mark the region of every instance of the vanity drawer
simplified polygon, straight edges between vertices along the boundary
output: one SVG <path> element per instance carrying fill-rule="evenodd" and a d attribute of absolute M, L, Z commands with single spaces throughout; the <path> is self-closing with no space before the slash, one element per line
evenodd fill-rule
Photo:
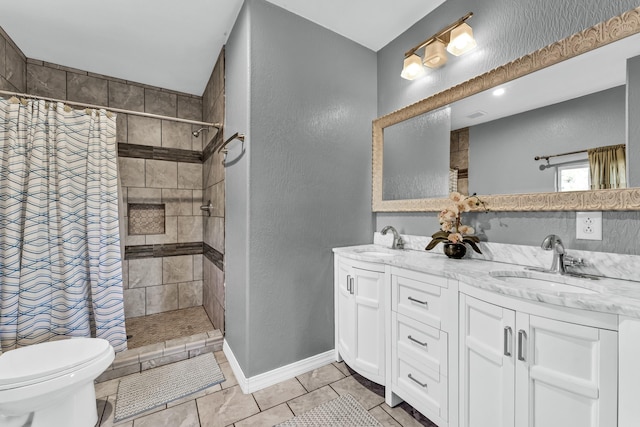
<path fill-rule="evenodd" d="M 442 287 L 426 283 L 405 277 L 392 275 L 392 310 L 416 320 L 434 327 L 440 330 L 442 317 L 441 310 L 442 300 L 441 302 Z"/>
<path fill-rule="evenodd" d="M 448 375 L 447 356 L 447 349 L 448 337 L 447 333 L 430 326 L 414 320 L 401 314 L 393 313 L 393 333 L 392 331 L 393 346 L 396 348 L 398 357 L 403 358 L 410 358 L 417 362 L 420 366 L 424 366 L 442 375 Z"/>
<path fill-rule="evenodd" d="M 393 391 L 400 397 L 411 405 L 420 412 L 428 417 L 433 416 L 439 417 L 444 420 L 448 420 L 447 377 L 439 374 L 425 367 L 418 368 L 416 363 L 409 359 L 405 359 L 398 357 L 395 361 L 392 371 L 393 379 Z"/>

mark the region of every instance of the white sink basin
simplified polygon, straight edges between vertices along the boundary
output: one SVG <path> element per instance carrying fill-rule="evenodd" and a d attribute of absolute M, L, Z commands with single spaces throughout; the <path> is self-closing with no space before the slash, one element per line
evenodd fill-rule
<path fill-rule="evenodd" d="M 495 278 L 515 286 L 527 289 L 548 291 L 556 294 L 562 293 L 598 294 L 600 292 L 589 287 L 581 279 L 545 273 L 540 273 L 517 271 L 493 271 L 489 274 Z"/>

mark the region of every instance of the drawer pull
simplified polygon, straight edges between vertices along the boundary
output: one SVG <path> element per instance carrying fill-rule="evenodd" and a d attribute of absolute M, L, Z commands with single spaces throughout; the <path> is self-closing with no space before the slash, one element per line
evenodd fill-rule
<path fill-rule="evenodd" d="M 419 385 L 424 388 L 426 388 L 429 386 L 425 383 L 422 383 L 415 378 L 410 374 L 408 374 L 408 378 Z"/>
<path fill-rule="evenodd" d="M 526 362 L 526 345 L 527 335 L 525 331 L 523 330 L 519 330 L 518 333 L 518 360 L 521 361 Z"/>
<path fill-rule="evenodd" d="M 413 342 L 417 344 L 426 348 L 428 348 L 428 343 L 419 341 L 414 338 L 410 335 L 408 335 L 408 339 Z"/>
<path fill-rule="evenodd" d="M 416 303 L 424 305 L 427 309 L 428 307 L 428 301 L 421 301 L 410 296 L 409 295 L 408 300 L 409 300 Z"/>
<path fill-rule="evenodd" d="M 351 276 L 349 275 L 347 275 L 347 290 L 350 294 L 351 292 Z"/>

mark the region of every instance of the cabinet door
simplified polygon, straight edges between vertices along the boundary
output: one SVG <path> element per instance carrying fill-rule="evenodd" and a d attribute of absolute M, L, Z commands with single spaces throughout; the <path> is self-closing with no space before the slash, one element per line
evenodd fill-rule
<path fill-rule="evenodd" d="M 373 381 L 380 383 L 384 381 L 384 366 L 385 330 L 382 292 L 384 285 L 384 274 L 379 272 L 365 270 L 354 268 L 353 273 L 354 282 L 356 338 L 355 351 L 355 368 L 365 376 Z"/>
<path fill-rule="evenodd" d="M 337 278 L 337 284 L 338 288 L 336 292 L 337 296 L 337 332 L 338 336 L 337 339 L 338 351 L 347 364 L 353 366 L 355 354 L 355 330 L 356 326 L 355 319 L 355 303 L 354 298 L 351 293 L 351 286 L 353 279 L 352 267 L 344 262 L 337 262 L 338 271 Z"/>
<path fill-rule="evenodd" d="M 464 427 L 512 427 L 514 423 L 514 401 L 515 312 L 474 298 L 460 293 L 460 425 Z"/>
<path fill-rule="evenodd" d="M 617 332 L 568 323 L 530 315 L 518 313 L 516 321 L 518 332 L 518 348 L 522 347 L 524 354 L 518 353 L 516 364 L 516 427 L 606 427 L 617 426 Z"/>

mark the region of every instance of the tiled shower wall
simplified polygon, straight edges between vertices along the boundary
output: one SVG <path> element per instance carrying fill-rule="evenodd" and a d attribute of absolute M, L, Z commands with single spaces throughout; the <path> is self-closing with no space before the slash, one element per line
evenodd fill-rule
<path fill-rule="evenodd" d="M 191 242 L 202 242 L 203 218 L 199 208 L 202 197 L 202 164 L 126 157 L 119 157 L 119 163 L 124 209 L 120 216 L 128 230 L 127 203 L 165 204 L 165 233 L 152 235 L 130 235 L 125 231 L 123 239 L 126 246 L 172 244 Z M 202 121 L 202 97 L 180 93 L 35 60 L 28 59 L 26 65 L 26 91 L 31 94 L 117 108 Z M 125 317 L 133 317 L 194 306 L 202 305 L 202 254 L 156 257 L 123 261 Z M 117 119 L 117 143 L 202 151 L 202 138 L 193 138 L 191 131 L 198 126 L 119 113 Z"/>
<path fill-rule="evenodd" d="M 4 31 L 0 27 L 0 90 L 21 92 L 25 92 L 26 88 L 26 58 L 22 52 Z"/>
<path fill-rule="evenodd" d="M 224 268 L 225 218 L 225 192 L 223 156 L 218 153 L 208 154 L 210 150 L 205 147 L 202 179 L 203 191 L 202 203 L 206 204 L 210 199 L 214 207 L 211 216 L 204 216 L 204 236 L 205 256 L 203 260 L 203 306 L 216 327 L 224 333 L 225 307 Z M 224 123 L 225 100 L 224 81 L 224 48 L 219 56 L 202 98 L 203 104 L 203 120 L 207 122 Z M 224 131 L 224 137 L 227 138 L 236 130 Z"/>

